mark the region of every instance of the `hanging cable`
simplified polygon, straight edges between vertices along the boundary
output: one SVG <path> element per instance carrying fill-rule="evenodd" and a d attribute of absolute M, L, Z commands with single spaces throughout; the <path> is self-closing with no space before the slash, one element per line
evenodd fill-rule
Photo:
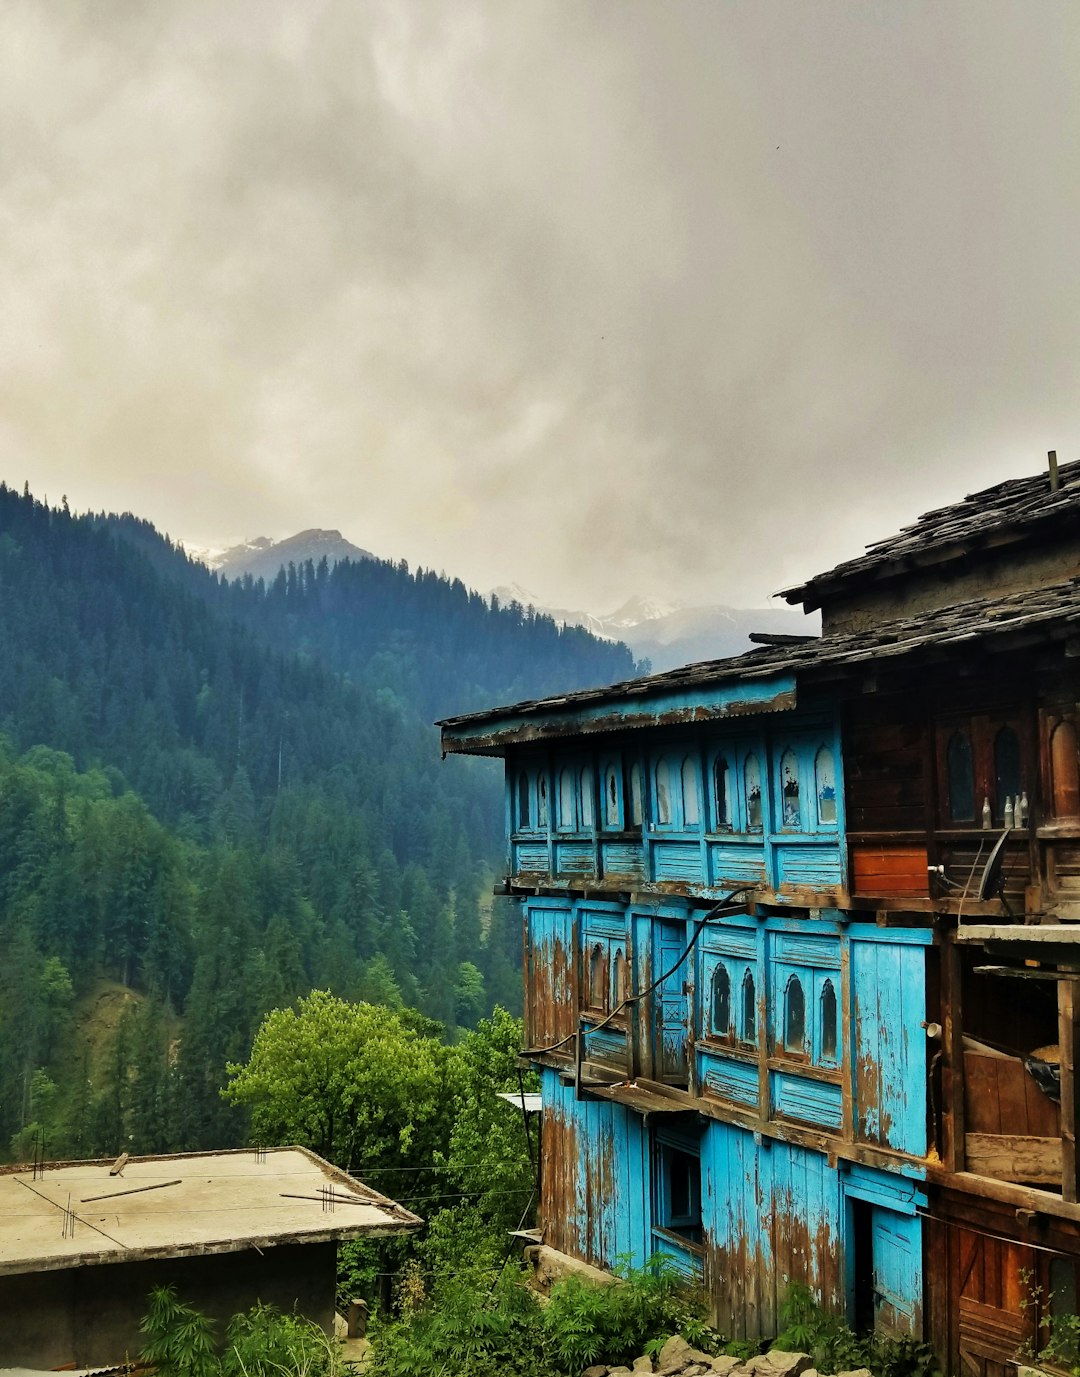
<path fill-rule="evenodd" d="M 680 968 L 695 946 L 706 926 L 717 917 L 732 913 L 745 911 L 745 905 L 727 907 L 736 896 L 751 892 L 753 886 L 747 885 L 729 891 L 703 914 L 700 918 L 692 919 L 697 925 L 697 929 L 686 948 L 675 963 L 640 992 L 627 996 L 602 1020 L 588 1029 L 591 1034 L 602 1029 L 626 1009 L 644 999 L 668 979 Z M 544 1055 L 557 1050 L 581 1035 L 580 1026 L 559 1041 L 543 1047 L 523 1049 L 521 1055 L 528 1057 Z"/>

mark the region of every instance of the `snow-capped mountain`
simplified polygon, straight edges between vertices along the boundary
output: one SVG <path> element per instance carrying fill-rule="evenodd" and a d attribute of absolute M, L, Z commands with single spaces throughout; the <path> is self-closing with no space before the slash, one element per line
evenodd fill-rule
<path fill-rule="evenodd" d="M 266 537 L 256 537 L 226 550 L 188 548 L 187 553 L 230 580 L 249 574 L 255 579 L 262 578 L 268 582 L 274 579 L 280 569 L 292 563 L 298 566 L 308 560 L 317 565 L 324 556 L 330 565 L 346 559 L 354 561 L 375 558 L 371 553 L 352 544 L 337 530 L 310 529 L 279 541 Z"/>
<path fill-rule="evenodd" d="M 818 635 L 820 628 L 819 617 L 807 617 L 793 608 L 736 608 L 721 604 L 688 608 L 650 596 L 633 596 L 610 614 L 602 615 L 544 606 L 532 592 L 514 583 L 492 590 L 503 605 L 514 601 L 548 615 L 561 625 L 581 625 L 597 636 L 626 642 L 638 659 L 648 658 L 656 672 L 695 662 L 740 654 L 751 648 L 750 632 L 797 635 Z"/>

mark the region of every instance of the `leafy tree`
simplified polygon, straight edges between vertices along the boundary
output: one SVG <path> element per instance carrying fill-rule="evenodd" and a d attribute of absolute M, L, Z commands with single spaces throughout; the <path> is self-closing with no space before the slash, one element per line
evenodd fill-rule
<path fill-rule="evenodd" d="M 228 1065 L 230 1080 L 222 1093 L 227 1100 L 250 1109 L 252 1140 L 263 1144 L 300 1143 L 348 1170 L 403 1168 L 423 1160 L 445 1120 L 447 1051 L 436 1041 L 411 1029 L 397 1012 L 371 1004 L 351 1004 L 324 991 L 316 991 L 299 1001 L 297 1007 L 270 1012 L 257 1032 L 248 1063 Z"/>

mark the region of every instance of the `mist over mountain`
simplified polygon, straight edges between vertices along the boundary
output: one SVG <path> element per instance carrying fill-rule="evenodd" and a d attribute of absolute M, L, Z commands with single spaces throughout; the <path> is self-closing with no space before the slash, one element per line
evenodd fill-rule
<path fill-rule="evenodd" d="M 821 629 L 818 615 L 808 617 L 792 607 L 739 608 L 721 604 L 684 607 L 652 597 L 634 595 L 612 612 L 602 615 L 568 609 L 544 607 L 532 592 L 515 583 L 493 590 L 502 605 L 518 604 L 547 614 L 560 625 L 585 627 L 593 636 L 625 643 L 637 659 L 650 661 L 653 670 L 659 672 L 695 662 L 738 655 L 751 648 L 750 633 L 817 635 Z"/>

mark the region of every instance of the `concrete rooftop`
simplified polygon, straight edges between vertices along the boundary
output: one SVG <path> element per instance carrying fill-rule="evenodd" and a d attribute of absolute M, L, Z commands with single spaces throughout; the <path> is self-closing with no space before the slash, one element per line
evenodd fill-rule
<path fill-rule="evenodd" d="M 303 1148 L 130 1158 L 119 1175 L 110 1175 L 111 1160 L 47 1164 L 35 1175 L 29 1166 L 0 1167 L 0 1275 L 150 1258 L 237 1251 L 247 1248 L 406 1232 L 419 1226 L 420 1219 Z"/>

